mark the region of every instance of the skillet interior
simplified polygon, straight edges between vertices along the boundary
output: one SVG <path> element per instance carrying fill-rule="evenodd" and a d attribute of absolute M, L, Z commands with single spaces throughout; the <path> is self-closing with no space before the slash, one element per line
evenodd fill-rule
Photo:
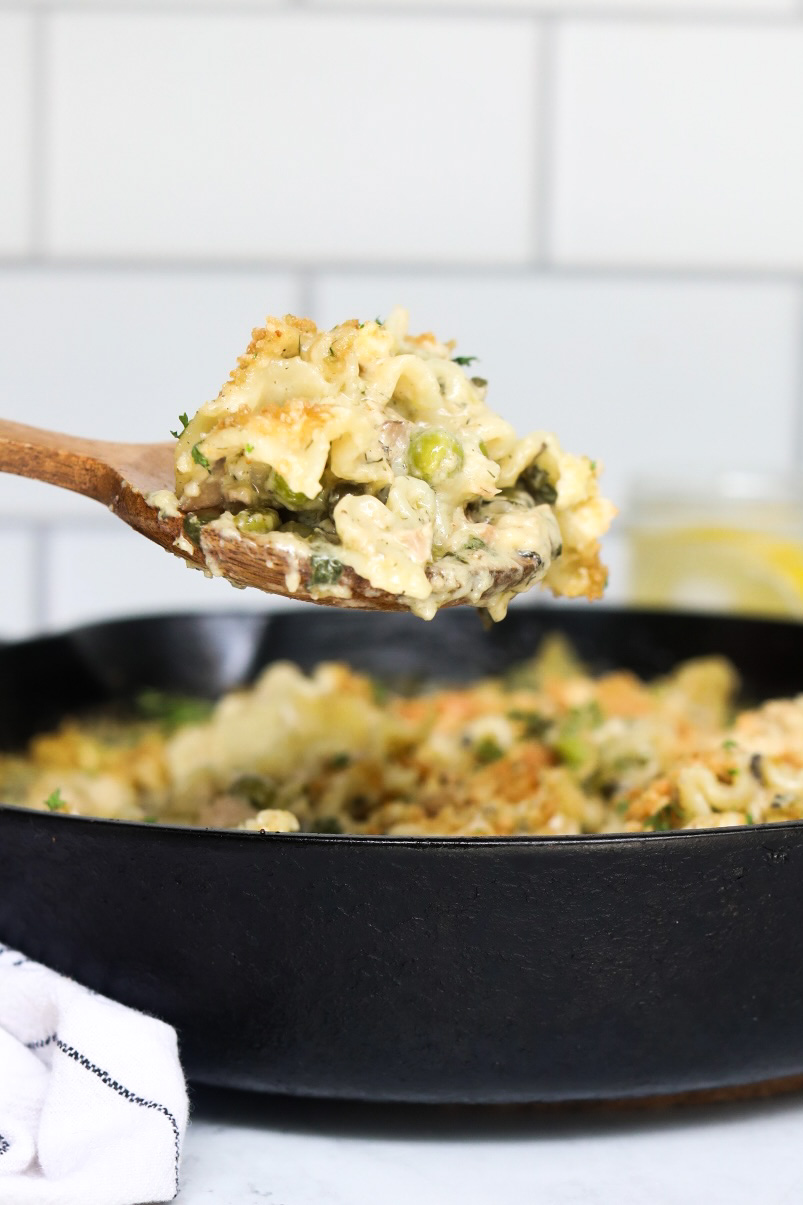
<path fill-rule="evenodd" d="M 407 1100 L 543 1100 L 653 1094 L 750 1082 L 803 1073 L 803 824 L 606 838 L 398 839 L 238 834 L 139 826 L 0 808 L 0 933 L 5 940 L 98 989 L 177 1024 L 188 1074 L 205 1082 L 311 1094 Z M 287 656 L 306 666 L 334 656 L 381 675 L 413 672 L 457 681 L 496 671 L 532 652 L 542 632 L 563 629 L 595 670 L 622 665 L 649 676 L 692 654 L 721 652 L 737 662 L 751 698 L 797 693 L 803 680 L 803 627 L 793 624 L 580 607 L 515 612 L 488 634 L 469 612 L 444 613 L 429 626 L 403 615 L 175 616 L 104 624 L 0 649 L 0 743 L 11 747 L 65 713 L 135 693 L 144 686 L 212 694 L 252 677 L 268 660 Z"/>

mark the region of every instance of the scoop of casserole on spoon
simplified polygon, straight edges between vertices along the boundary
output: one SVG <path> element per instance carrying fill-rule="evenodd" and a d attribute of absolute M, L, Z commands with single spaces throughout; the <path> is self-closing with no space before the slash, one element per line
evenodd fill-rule
<path fill-rule="evenodd" d="M 82 439 L 0 421 L 0 470 L 46 481 L 97 499 L 137 531 L 205 572 L 272 593 L 329 605 L 378 610 L 409 610 L 430 619 L 440 607 L 464 603 L 486 608 L 494 619 L 502 618 L 511 597 L 541 581 L 558 594 L 599 597 L 606 582 L 597 544 L 615 510 L 598 492 L 596 462 L 564 453 L 554 436 L 542 431 L 518 440 L 512 428 L 485 405 L 486 381 L 465 372 L 473 357 L 452 356 L 454 345 L 438 343 L 433 335 L 408 336 L 404 311 L 395 311 L 387 323 L 348 321 L 326 332 L 299 318 L 271 319 L 257 331 L 218 397 L 191 418 L 182 414 L 175 444 L 133 445 Z"/>

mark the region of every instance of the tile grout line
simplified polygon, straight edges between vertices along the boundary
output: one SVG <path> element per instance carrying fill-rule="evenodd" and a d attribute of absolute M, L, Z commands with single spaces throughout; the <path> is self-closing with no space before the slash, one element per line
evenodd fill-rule
<path fill-rule="evenodd" d="M 45 44 L 48 15 L 45 10 L 34 10 L 32 14 L 33 37 L 32 42 L 31 122 L 30 173 L 31 202 L 30 221 L 30 236 L 33 260 L 41 260 L 44 248 L 46 191 L 45 180 L 45 158 L 47 151 L 46 124 L 47 93 L 46 48 Z"/>
<path fill-rule="evenodd" d="M 803 3 L 786 11 L 763 12 L 758 4 L 752 9 L 715 10 L 704 6 L 689 8 L 678 7 L 669 0 L 659 8 L 645 14 L 635 2 L 589 7 L 579 3 L 559 7 L 548 2 L 527 7 L 502 2 L 497 7 L 491 3 L 421 3 L 412 7 L 403 0 L 345 0 L 324 4 L 311 0 L 280 0 L 265 10 L 257 1 L 236 0 L 143 0 L 139 3 L 127 0 L 110 8 L 107 0 L 34 0 L 30 5 L 17 0 L 0 0 L 0 12 L 27 12 L 50 8 L 65 13 L 115 14 L 156 16 L 182 14 L 190 17 L 211 15 L 263 17 L 298 12 L 320 15 L 358 15 L 378 18 L 391 17 L 466 19 L 528 20 L 537 17 L 601 23 L 678 24 L 723 26 L 741 24 L 776 26 L 799 23 L 803 15 Z"/>
<path fill-rule="evenodd" d="M 635 2 L 591 7 L 579 3 L 559 7 L 549 2 L 529 7 L 513 4 L 473 3 L 424 3 L 411 6 L 403 0 L 345 0 L 324 4 L 311 0 L 281 0 L 265 9 L 255 0 L 195 0 L 143 0 L 139 3 L 127 0 L 110 8 L 107 0 L 35 0 L 28 4 L 15 0 L 0 0 L 0 12 L 31 12 L 52 10 L 64 13 L 85 13 L 108 16 L 113 14 L 157 16 L 162 15 L 261 17 L 299 13 L 328 16 L 355 15 L 381 19 L 385 17 L 433 18 L 526 21 L 534 17 L 603 24 L 613 23 L 713 25 L 724 26 L 742 24 L 775 26 L 799 23 L 803 15 L 803 2 L 787 11 L 763 12 L 758 4 L 751 10 L 737 9 L 726 11 L 704 7 L 684 8 L 674 5 L 671 0 L 647 14 Z"/>
<path fill-rule="evenodd" d="M 38 524 L 31 529 L 33 540 L 32 602 L 30 619 L 34 631 L 41 632 L 46 630 L 49 619 L 49 593 L 51 582 L 52 532 L 48 524 Z"/>
<path fill-rule="evenodd" d="M 536 75 L 535 97 L 537 150 L 534 159 L 534 195 L 535 213 L 533 227 L 535 265 L 547 267 L 552 265 L 553 219 L 554 151 L 556 132 L 555 78 L 556 64 L 555 52 L 556 32 L 555 22 L 551 17 L 536 23 L 537 36 L 535 69 Z"/>
<path fill-rule="evenodd" d="M 235 274 L 256 276 L 270 273 L 295 275 L 296 279 L 324 275 L 341 275 L 370 277 L 391 275 L 454 278 L 477 276 L 518 279 L 531 277 L 662 282 L 694 282 L 732 284 L 798 283 L 803 280 L 803 267 L 767 268 L 739 265 L 715 267 L 694 264 L 666 265 L 603 264 L 590 262 L 479 262 L 452 262 L 384 260 L 368 262 L 357 260 L 320 260 L 315 263 L 271 258 L 242 259 L 136 258 L 126 256 L 101 259 L 84 256 L 0 256 L 0 276 L 5 271 L 55 275 L 78 272 L 100 276 L 127 273 L 144 276 L 171 273 L 179 275 L 212 275 Z"/>

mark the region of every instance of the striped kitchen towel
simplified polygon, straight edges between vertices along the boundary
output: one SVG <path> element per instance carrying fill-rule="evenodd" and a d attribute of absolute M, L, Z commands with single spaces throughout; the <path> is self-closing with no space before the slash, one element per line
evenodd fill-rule
<path fill-rule="evenodd" d="M 169 1201 L 177 1194 L 182 1141 L 187 1124 L 188 1102 L 174 1030 L 166 1024 L 99 995 L 0 944 L 0 1202 L 4 1205 L 133 1205 Z"/>

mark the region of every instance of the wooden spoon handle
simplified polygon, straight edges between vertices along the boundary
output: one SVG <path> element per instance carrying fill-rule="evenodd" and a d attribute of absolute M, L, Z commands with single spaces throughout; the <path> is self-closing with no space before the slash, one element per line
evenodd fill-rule
<path fill-rule="evenodd" d="M 115 499 L 120 485 L 120 474 L 107 460 L 108 452 L 114 445 L 39 429 L 0 419 L 0 470 L 56 485 L 90 497 L 108 505 Z"/>

